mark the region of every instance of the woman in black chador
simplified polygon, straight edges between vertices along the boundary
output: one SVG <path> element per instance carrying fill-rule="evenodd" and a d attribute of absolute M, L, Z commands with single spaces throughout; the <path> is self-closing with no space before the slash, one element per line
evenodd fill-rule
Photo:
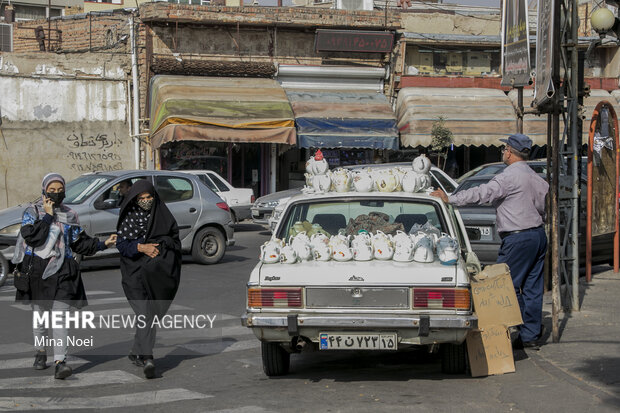
<path fill-rule="evenodd" d="M 117 229 L 117 247 L 121 255 L 122 286 L 126 296 L 135 313 L 143 323 L 137 323 L 134 343 L 128 357 L 136 366 L 144 367 L 145 378 L 153 378 L 155 374 L 155 365 L 153 359 L 153 348 L 155 341 L 155 329 L 152 323 L 155 317 L 160 318 L 164 316 L 176 294 L 179 285 L 181 265 L 181 245 L 176 221 L 149 181 L 139 180 L 133 184 L 121 207 Z"/>

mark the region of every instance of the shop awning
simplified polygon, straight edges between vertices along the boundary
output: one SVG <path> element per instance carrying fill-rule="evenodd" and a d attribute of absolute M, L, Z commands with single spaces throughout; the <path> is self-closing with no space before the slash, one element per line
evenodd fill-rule
<path fill-rule="evenodd" d="M 164 76 L 153 77 L 150 87 L 150 120 L 151 142 L 156 149 L 166 142 L 182 140 L 201 140 L 227 142 L 249 142 L 295 144 L 295 132 L 293 112 L 282 87 L 273 79 L 184 76 Z"/>
<path fill-rule="evenodd" d="M 297 129 L 298 147 L 328 148 L 357 148 L 390 149 L 397 150 L 399 147 L 395 116 L 387 99 L 382 93 L 369 91 L 365 92 L 356 92 L 348 90 L 288 90 L 286 92 L 294 112 Z"/>
<path fill-rule="evenodd" d="M 589 136 L 589 129 L 594 109 L 598 103 L 605 100 L 610 102 L 613 106 L 617 113 L 620 113 L 620 107 L 614 96 L 615 92 L 610 93 L 605 90 L 597 89 L 592 89 L 588 97 L 584 98 L 584 113 L 585 119 L 583 123 L 582 136 L 582 143 L 587 144 Z M 528 135 L 537 145 L 546 145 L 547 141 L 547 122 L 548 118 L 547 114 L 537 115 L 526 114 L 524 117 L 524 124 L 523 126 L 524 134 Z M 523 103 L 525 108 L 529 108 L 533 99 L 533 89 L 525 89 L 524 94 Z M 514 107 L 516 108 L 518 95 L 516 90 L 511 90 L 508 95 Z M 563 133 L 564 125 L 562 118 L 560 118 L 560 133 Z"/>
<path fill-rule="evenodd" d="M 510 101 L 503 91 L 498 89 L 412 87 L 400 89 L 398 96 L 396 109 L 402 147 L 430 146 L 432 138 L 431 133 L 433 122 L 437 121 L 439 116 L 443 116 L 446 120 L 445 124 L 454 134 L 454 145 L 497 146 L 503 144 L 498 140 L 507 136 L 516 131 L 516 114 Z"/>

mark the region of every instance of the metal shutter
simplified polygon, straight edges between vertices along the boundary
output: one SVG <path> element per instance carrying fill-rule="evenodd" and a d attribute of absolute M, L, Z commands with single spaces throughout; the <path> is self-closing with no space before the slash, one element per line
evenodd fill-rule
<path fill-rule="evenodd" d="M 0 23 L 0 52 L 12 52 L 13 47 L 12 26 L 11 24 L 6 24 Z"/>

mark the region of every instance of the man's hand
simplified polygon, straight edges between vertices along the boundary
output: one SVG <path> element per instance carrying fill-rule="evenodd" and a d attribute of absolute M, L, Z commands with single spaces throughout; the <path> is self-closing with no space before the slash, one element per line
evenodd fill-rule
<path fill-rule="evenodd" d="M 54 215 L 53 210 L 53 208 L 54 202 L 50 199 L 43 195 L 43 203 L 44 209 L 46 213 L 53 216 Z"/>
<path fill-rule="evenodd" d="M 152 258 L 156 257 L 159 253 L 158 246 L 160 244 L 155 244 L 152 243 L 148 244 L 138 244 L 137 248 L 139 252 L 143 253 L 151 258 Z"/>
<path fill-rule="evenodd" d="M 104 243 L 108 248 L 111 246 L 115 245 L 115 244 L 117 240 L 117 234 L 111 234 L 104 242 Z"/>
<path fill-rule="evenodd" d="M 446 203 L 449 203 L 449 199 L 447 195 L 443 190 L 439 189 L 438 189 L 429 194 L 432 196 L 437 197 L 441 199 Z"/>

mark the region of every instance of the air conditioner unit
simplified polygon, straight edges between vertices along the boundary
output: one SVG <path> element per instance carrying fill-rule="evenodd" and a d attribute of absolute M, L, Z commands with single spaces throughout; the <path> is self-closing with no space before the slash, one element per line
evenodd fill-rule
<path fill-rule="evenodd" d="M 346 10 L 373 10 L 373 0 L 336 0 L 336 8 Z"/>
<path fill-rule="evenodd" d="M 13 30 L 12 24 L 0 23 L 0 52 L 13 52 L 13 35 L 12 28 Z"/>

